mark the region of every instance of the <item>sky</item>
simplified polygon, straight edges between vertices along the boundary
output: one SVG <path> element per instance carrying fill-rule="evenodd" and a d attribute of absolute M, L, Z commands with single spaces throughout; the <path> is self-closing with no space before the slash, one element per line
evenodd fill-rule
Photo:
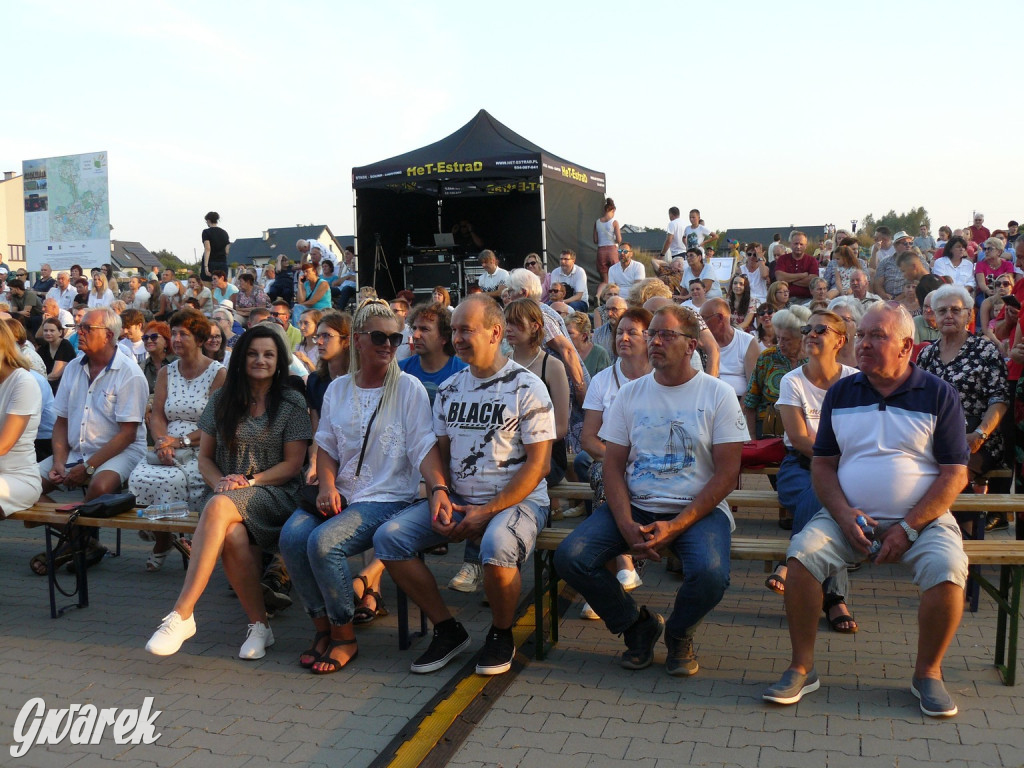
<path fill-rule="evenodd" d="M 1024 112 L 1019 93 L 1024 64 L 1019 54 L 1024 2 L 771 2 L 438 2 L 51 2 L 3 4 L 1 55 L 7 66 L 0 117 L 0 170 L 17 170 L 25 159 L 108 151 L 112 237 L 172 251 L 187 262 L 200 253 L 203 215 L 215 209 L 232 238 L 260 236 L 265 228 L 326 223 L 337 236 L 354 232 L 351 170 L 437 141 L 466 123 L 482 108 L 523 136 L 568 161 L 605 173 L 620 223 L 663 228 L 669 207 L 698 208 L 712 229 L 779 226 L 811 221 L 848 227 L 850 220 L 925 205 L 935 232 L 940 224 L 965 227 L 979 210 L 992 230 L 1024 215 L 1020 135 Z"/>

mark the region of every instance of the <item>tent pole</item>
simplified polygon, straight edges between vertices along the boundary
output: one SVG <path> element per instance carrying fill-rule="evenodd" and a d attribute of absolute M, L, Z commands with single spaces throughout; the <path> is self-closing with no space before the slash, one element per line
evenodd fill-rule
<path fill-rule="evenodd" d="M 358 226 L 357 203 L 357 191 L 353 185 L 352 194 L 353 201 L 352 206 L 354 241 L 353 244 L 353 250 L 356 255 L 354 262 L 354 266 L 356 274 L 356 284 L 357 292 L 360 287 L 359 272 L 359 262 L 358 255 L 359 251 L 358 244 Z"/>
<path fill-rule="evenodd" d="M 551 271 L 548 269 L 547 248 L 546 225 L 545 190 L 543 174 L 539 176 L 540 196 L 540 211 L 541 233 L 541 254 L 540 254 L 545 271 Z"/>

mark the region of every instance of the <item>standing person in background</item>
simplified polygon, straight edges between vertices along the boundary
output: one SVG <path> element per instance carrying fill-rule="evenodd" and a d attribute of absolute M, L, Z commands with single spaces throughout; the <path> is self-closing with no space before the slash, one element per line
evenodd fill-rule
<path fill-rule="evenodd" d="M 924 257 L 931 263 L 935 251 L 937 247 L 936 240 L 930 235 L 927 223 L 922 223 L 919 227 L 919 235 L 913 239 L 913 243 L 919 250 Z"/>
<path fill-rule="evenodd" d="M 47 291 L 47 298 L 52 298 L 57 301 L 61 309 L 70 311 L 75 301 L 77 291 L 75 286 L 71 285 L 71 280 L 68 272 L 60 271 L 56 278 L 56 284 Z"/>
<path fill-rule="evenodd" d="M 615 219 L 616 205 L 611 197 L 605 199 L 603 215 L 595 221 L 593 232 L 593 241 L 597 246 L 597 261 L 596 265 L 600 276 L 600 282 L 595 296 L 600 300 L 609 280 L 609 269 L 618 262 L 617 246 L 621 243 L 621 235 L 618 221 Z"/>
<path fill-rule="evenodd" d="M 201 276 L 204 281 L 210 281 L 215 270 L 226 272 L 228 267 L 228 256 L 230 249 L 230 238 L 227 232 L 219 226 L 219 213 L 212 211 L 206 214 L 205 219 L 207 226 L 203 231 L 201 237 L 204 249 Z"/>
<path fill-rule="evenodd" d="M 985 241 L 991 237 L 991 233 L 989 229 L 984 226 L 984 213 L 976 212 L 973 217 L 973 224 L 965 230 L 965 236 L 969 233 L 970 241 L 979 245 L 983 244 Z"/>
<path fill-rule="evenodd" d="M 700 211 L 696 209 L 692 209 L 689 213 L 689 223 L 684 229 L 683 238 L 686 249 L 697 247 L 704 249 L 707 243 L 711 241 L 714 237 L 714 232 L 705 226 L 703 221 L 701 220 Z"/>
<path fill-rule="evenodd" d="M 678 207 L 673 206 L 669 210 L 669 222 L 666 228 L 667 234 L 666 239 L 661 250 L 661 257 L 667 257 L 667 262 L 677 256 L 684 254 L 686 249 L 684 237 L 683 238 L 684 227 L 683 223 L 680 219 L 680 212 Z"/>

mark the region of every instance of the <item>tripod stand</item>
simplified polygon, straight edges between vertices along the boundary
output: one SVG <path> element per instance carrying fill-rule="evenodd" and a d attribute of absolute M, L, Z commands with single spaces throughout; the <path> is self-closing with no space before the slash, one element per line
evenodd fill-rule
<path fill-rule="evenodd" d="M 388 260 L 382 245 L 379 233 L 375 233 L 374 275 L 373 280 L 373 286 L 375 291 L 377 291 L 378 272 L 382 270 L 386 274 L 391 285 L 392 295 L 397 295 L 397 289 L 390 271 Z"/>

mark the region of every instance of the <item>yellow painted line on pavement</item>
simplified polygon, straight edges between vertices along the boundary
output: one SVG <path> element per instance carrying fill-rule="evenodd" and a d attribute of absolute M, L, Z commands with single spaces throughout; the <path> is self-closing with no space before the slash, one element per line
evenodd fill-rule
<path fill-rule="evenodd" d="M 388 764 L 390 768 L 415 768 L 421 764 L 456 720 L 480 694 L 493 677 L 471 673 L 458 683 L 452 693 L 435 708 L 433 712 L 422 721 L 415 734 L 397 750 L 394 759 Z M 517 649 L 531 636 L 535 628 L 535 610 L 532 604 L 513 627 L 514 640 Z M 516 674 L 511 670 L 507 674 Z"/>

